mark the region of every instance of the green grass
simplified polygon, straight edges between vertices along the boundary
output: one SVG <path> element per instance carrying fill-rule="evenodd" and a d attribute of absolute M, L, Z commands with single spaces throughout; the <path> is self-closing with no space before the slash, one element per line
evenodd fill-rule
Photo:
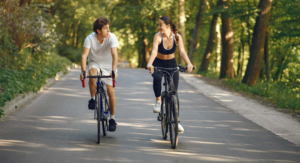
<path fill-rule="evenodd" d="M 224 82 L 236 90 L 239 91 L 247 93 L 251 95 L 258 95 L 265 98 L 268 101 L 276 104 L 279 108 L 292 110 L 295 111 L 300 111 L 300 94 L 296 92 L 288 86 L 288 83 L 282 82 L 270 82 L 258 81 L 255 86 L 248 86 L 247 84 L 241 83 L 241 78 L 235 78 L 233 79 L 225 79 Z"/>

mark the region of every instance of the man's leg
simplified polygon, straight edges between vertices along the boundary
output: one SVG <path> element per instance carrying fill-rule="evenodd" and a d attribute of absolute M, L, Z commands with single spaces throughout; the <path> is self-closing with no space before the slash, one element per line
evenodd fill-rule
<path fill-rule="evenodd" d="M 92 99 L 89 102 L 88 108 L 91 109 L 95 109 L 95 105 L 96 105 L 95 101 L 96 89 L 96 79 L 94 78 L 89 78 L 89 84 L 90 94 Z M 97 69 L 95 68 L 91 68 L 89 71 L 89 75 L 92 76 L 96 76 L 97 74 Z"/>
<path fill-rule="evenodd" d="M 115 111 L 116 101 L 114 87 L 107 84 L 106 84 L 108 96 L 109 96 L 109 100 L 110 112 L 111 115 L 115 115 Z"/>
<path fill-rule="evenodd" d="M 106 85 L 107 89 L 107 93 L 109 97 L 110 115 L 111 114 L 109 122 L 109 131 L 113 131 L 112 132 L 116 130 L 116 126 L 117 124 L 115 121 L 115 113 L 116 101 L 114 87 L 107 84 Z"/>

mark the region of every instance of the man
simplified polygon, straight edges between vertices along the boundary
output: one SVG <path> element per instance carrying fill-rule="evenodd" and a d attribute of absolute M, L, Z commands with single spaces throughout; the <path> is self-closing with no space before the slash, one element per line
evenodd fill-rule
<path fill-rule="evenodd" d="M 86 69 L 86 60 L 88 56 L 88 71 L 90 76 L 95 76 L 99 73 L 101 68 L 102 74 L 103 76 L 112 75 L 112 71 L 116 72 L 115 73 L 115 80 L 118 76 L 117 71 L 118 56 L 117 52 L 117 48 L 119 45 L 118 41 L 115 35 L 109 31 L 110 21 L 105 17 L 100 17 L 94 22 L 94 26 L 93 28 L 94 32 L 87 36 L 84 43 L 84 47 L 81 60 L 81 68 L 82 72 L 80 76 L 80 80 L 84 80 L 83 73 Z M 109 131 L 116 131 L 115 112 L 116 101 L 114 89 L 112 85 L 112 78 L 104 78 L 100 79 L 106 84 L 108 96 L 109 96 L 110 114 L 109 127 Z M 96 103 L 95 104 L 96 84 L 96 78 L 89 78 L 89 86 L 91 98 L 88 103 L 88 108 L 92 110 L 95 109 Z"/>

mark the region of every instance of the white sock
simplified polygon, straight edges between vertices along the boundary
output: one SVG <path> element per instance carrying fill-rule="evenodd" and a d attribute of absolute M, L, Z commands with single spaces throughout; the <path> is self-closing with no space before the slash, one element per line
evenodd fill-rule
<path fill-rule="evenodd" d="M 115 115 L 110 115 L 110 119 L 114 119 L 115 117 Z"/>
<path fill-rule="evenodd" d="M 94 97 L 91 98 L 95 100 L 95 95 Z"/>

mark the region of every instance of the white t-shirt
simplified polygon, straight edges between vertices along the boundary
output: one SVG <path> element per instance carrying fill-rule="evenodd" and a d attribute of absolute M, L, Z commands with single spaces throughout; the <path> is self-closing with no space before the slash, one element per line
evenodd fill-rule
<path fill-rule="evenodd" d="M 109 33 L 109 37 L 104 39 L 103 43 L 101 44 L 100 45 L 97 39 L 97 34 L 94 32 L 92 33 L 86 37 L 84 44 L 84 47 L 90 49 L 88 56 L 88 61 L 91 62 L 95 62 L 103 68 L 112 69 L 112 61 L 111 48 L 120 46 L 119 45 L 119 43 L 115 34 L 111 33 Z"/>

